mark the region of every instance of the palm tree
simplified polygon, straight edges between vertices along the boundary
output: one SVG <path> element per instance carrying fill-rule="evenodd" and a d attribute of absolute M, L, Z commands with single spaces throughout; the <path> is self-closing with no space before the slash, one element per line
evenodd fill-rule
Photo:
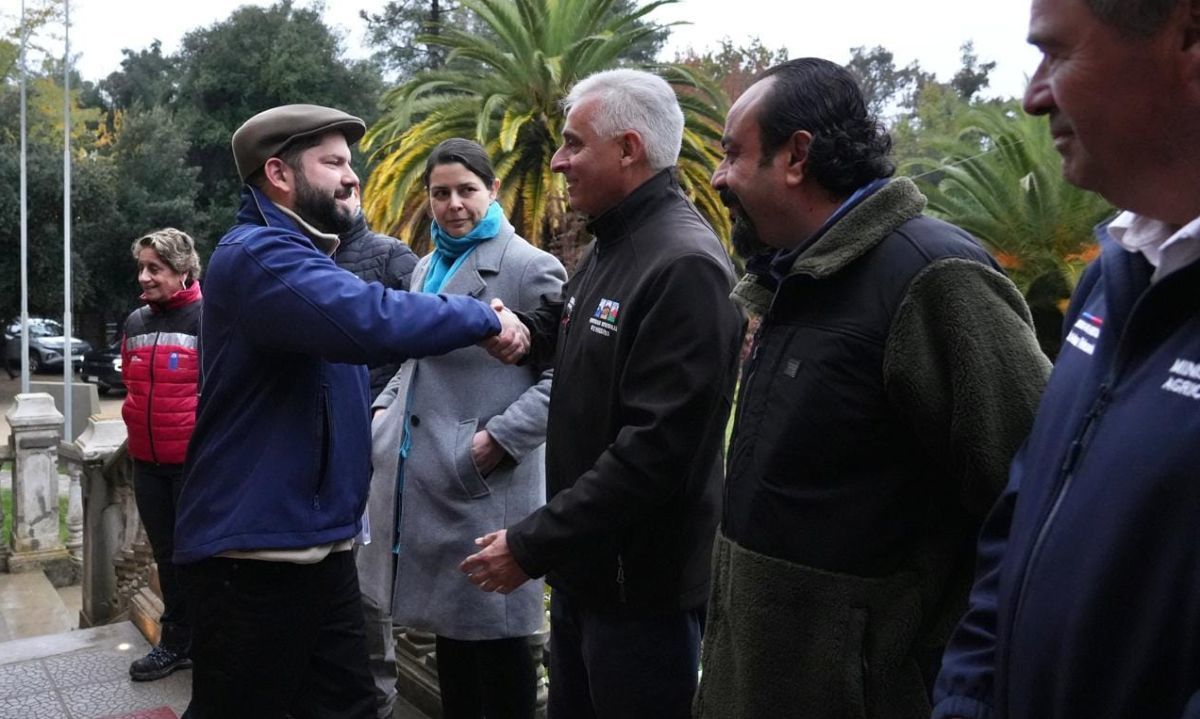
<path fill-rule="evenodd" d="M 564 119 L 559 102 L 574 83 L 592 73 L 620 65 L 622 53 L 662 28 L 641 21 L 654 9 L 677 0 L 658 0 L 627 14 L 613 13 L 614 0 L 461 0 L 490 31 L 475 35 L 448 26 L 418 40 L 449 49 L 446 66 L 420 73 L 385 95 L 383 118 L 369 130 L 362 144 L 376 164 L 364 189 L 364 207 L 372 223 L 410 243 L 420 253 L 426 246 L 427 211 L 421 176 L 427 154 L 442 140 L 457 136 L 476 139 L 491 155 L 501 183 L 501 200 L 518 232 L 535 244 L 559 253 L 570 266 L 581 219 L 567 210 L 564 180 L 550 171 L 550 160 L 557 147 Z M 679 66 L 656 66 L 656 70 L 676 86 L 687 121 L 680 164 L 680 181 L 721 236 L 728 237 L 729 220 L 708 180 L 719 161 L 719 138 L 727 102 L 718 88 Z"/>
<path fill-rule="evenodd" d="M 1072 287 L 1084 265 L 1098 252 L 1092 232 L 1094 225 L 1114 210 L 1099 196 L 1071 186 L 1061 177 L 1061 159 L 1053 146 L 1045 119 L 1001 106 L 983 106 L 970 113 L 971 125 L 963 130 L 960 137 L 971 140 L 971 155 L 964 151 L 947 156 L 935 170 L 925 174 L 936 176 L 936 184 L 924 183 L 922 188 L 929 199 L 929 211 L 963 228 L 979 239 L 1009 272 L 1018 286 L 1026 291 L 1041 277 L 1057 275 L 1066 281 L 1061 286 Z"/>

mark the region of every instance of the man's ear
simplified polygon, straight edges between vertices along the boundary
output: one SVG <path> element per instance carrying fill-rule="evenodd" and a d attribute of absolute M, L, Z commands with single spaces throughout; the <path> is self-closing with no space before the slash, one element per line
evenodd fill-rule
<path fill-rule="evenodd" d="M 646 157 L 644 142 L 639 133 L 631 130 L 627 130 L 621 134 L 618 140 L 621 150 L 621 163 L 623 167 L 627 167 L 641 163 Z"/>
<path fill-rule="evenodd" d="M 289 193 L 293 191 L 293 184 L 292 169 L 283 161 L 279 158 L 273 157 L 267 160 L 263 167 L 264 175 L 268 186 L 280 192 Z"/>
<path fill-rule="evenodd" d="M 787 159 L 785 177 L 785 182 L 790 186 L 797 186 L 801 184 L 805 177 L 810 147 L 813 137 L 810 132 L 802 130 L 794 133 L 785 143 L 781 150 L 786 153 Z"/>
<path fill-rule="evenodd" d="M 1200 98 L 1200 0 L 1182 0 L 1182 8 L 1178 9 L 1182 17 L 1177 20 L 1182 26 L 1181 69 L 1184 74 L 1188 89 L 1193 98 Z"/>
<path fill-rule="evenodd" d="M 1195 48 L 1196 45 L 1200 45 L 1200 0 L 1184 0 L 1184 10 L 1186 11 L 1185 28 L 1185 47 L 1190 50 Z"/>

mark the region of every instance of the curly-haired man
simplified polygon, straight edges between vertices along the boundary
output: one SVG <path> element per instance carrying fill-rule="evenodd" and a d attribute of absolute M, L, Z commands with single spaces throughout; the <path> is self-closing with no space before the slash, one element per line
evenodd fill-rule
<path fill-rule="evenodd" d="M 903 718 L 929 716 L 929 690 L 941 649 L 965 604 L 971 576 L 973 541 L 984 515 L 1004 486 L 1010 459 L 1028 431 L 1050 364 L 1038 349 L 1026 304 L 993 259 L 963 230 L 921 214 L 926 200 L 909 179 L 892 179 L 891 140 L 866 110 L 861 91 L 847 70 L 823 60 L 806 57 L 768 69 L 729 111 L 722 142 L 726 155 L 713 178 L 734 219 L 735 247 L 757 251 L 733 297 L 763 319 L 743 374 L 726 480 L 724 510 L 716 550 L 696 717 L 730 719 L 771 716 L 841 719 L 853 716 Z"/>

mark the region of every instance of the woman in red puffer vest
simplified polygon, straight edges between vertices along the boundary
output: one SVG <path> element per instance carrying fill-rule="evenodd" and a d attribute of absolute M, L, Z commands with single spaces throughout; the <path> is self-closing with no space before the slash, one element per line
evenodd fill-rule
<path fill-rule="evenodd" d="M 191 636 L 184 593 L 173 562 L 175 509 L 183 479 L 183 464 L 195 421 L 199 374 L 199 338 L 202 297 L 199 283 L 200 261 L 191 236 L 169 227 L 137 239 L 132 246 L 145 305 L 132 313 L 125 322 L 122 344 L 122 372 L 127 394 L 121 411 L 128 431 L 128 452 L 133 461 L 133 479 L 136 503 L 157 563 L 164 604 L 159 644 L 149 654 L 133 662 L 129 671 L 134 681 L 154 680 L 191 665 L 188 656 Z"/>

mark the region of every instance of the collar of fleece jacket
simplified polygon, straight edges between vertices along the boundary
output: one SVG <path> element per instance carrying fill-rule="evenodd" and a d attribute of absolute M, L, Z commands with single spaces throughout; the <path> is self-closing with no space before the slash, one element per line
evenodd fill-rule
<path fill-rule="evenodd" d="M 817 278 L 827 277 L 839 271 L 870 250 L 904 223 L 919 216 L 925 208 L 926 199 L 911 180 L 901 177 L 893 180 L 861 202 L 795 259 L 788 276 L 801 274 Z M 731 294 L 733 300 L 755 314 L 765 314 L 774 295 L 775 289 L 774 282 L 766 268 L 759 272 L 756 268 L 748 272 L 738 283 Z"/>

